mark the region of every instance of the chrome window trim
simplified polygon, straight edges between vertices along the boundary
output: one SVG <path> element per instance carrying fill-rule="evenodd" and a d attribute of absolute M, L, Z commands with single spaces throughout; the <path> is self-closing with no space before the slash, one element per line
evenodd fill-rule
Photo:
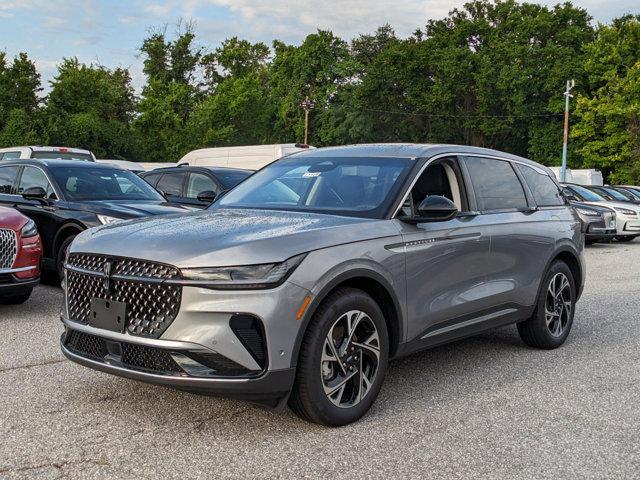
<path fill-rule="evenodd" d="M 477 157 L 505 161 L 520 164 L 532 168 L 539 173 L 549 176 L 548 172 L 534 165 L 522 161 L 495 155 L 482 154 L 478 153 L 468 153 L 452 151 L 452 152 L 439 154 L 429 158 L 420 170 L 414 177 L 406 193 L 397 204 L 390 218 L 395 219 L 400 209 L 408 197 L 411 191 L 426 168 L 435 161 L 443 158 L 452 157 Z M 487 211 L 491 213 L 496 211 Z M 519 209 L 515 209 L 515 211 L 519 211 Z"/>

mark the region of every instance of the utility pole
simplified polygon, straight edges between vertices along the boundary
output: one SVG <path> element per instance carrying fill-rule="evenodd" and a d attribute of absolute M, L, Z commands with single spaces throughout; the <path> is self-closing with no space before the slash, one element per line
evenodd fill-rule
<path fill-rule="evenodd" d="M 300 105 L 303 109 L 305 113 L 304 136 L 304 144 L 308 144 L 308 134 L 309 116 L 309 112 L 315 108 L 315 103 L 312 99 L 311 101 L 307 95 L 304 101 Z"/>
<path fill-rule="evenodd" d="M 561 182 L 566 182 L 567 157 L 567 146 L 568 142 L 569 122 L 569 101 L 573 96 L 570 92 L 575 86 L 575 80 L 568 80 L 566 84 L 566 91 L 564 92 L 565 100 L 564 123 L 564 135 L 563 140 L 562 159 L 561 178 Z"/>

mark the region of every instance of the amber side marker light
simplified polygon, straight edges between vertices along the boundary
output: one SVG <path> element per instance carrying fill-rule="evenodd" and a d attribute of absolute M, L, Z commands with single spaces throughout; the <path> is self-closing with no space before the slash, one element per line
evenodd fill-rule
<path fill-rule="evenodd" d="M 296 319 L 298 322 L 303 317 L 306 310 L 311 300 L 311 298 L 308 294 L 303 301 L 301 306 L 297 314 Z"/>

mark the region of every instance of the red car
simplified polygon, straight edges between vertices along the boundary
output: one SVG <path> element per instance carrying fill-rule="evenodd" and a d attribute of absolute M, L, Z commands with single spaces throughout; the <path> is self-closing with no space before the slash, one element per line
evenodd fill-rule
<path fill-rule="evenodd" d="M 33 289 L 39 282 L 42 251 L 41 241 L 35 222 L 13 209 L 0 207 L 0 304 L 19 304 L 25 302 L 29 297 Z"/>

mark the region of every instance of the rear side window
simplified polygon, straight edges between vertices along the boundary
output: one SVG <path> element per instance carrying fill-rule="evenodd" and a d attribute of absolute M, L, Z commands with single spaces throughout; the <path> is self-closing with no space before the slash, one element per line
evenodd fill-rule
<path fill-rule="evenodd" d="M 15 166 L 9 166 L 5 167 L 0 167 L 0 194 L 14 194 L 13 188 L 17 175 L 19 167 Z"/>
<path fill-rule="evenodd" d="M 466 164 L 470 174 L 472 183 L 480 210 L 484 211 L 528 208 L 526 197 L 522 185 L 511 164 L 507 161 L 478 157 L 466 158 Z"/>
<path fill-rule="evenodd" d="M 166 194 L 177 196 L 182 196 L 184 192 L 182 192 L 184 181 L 186 176 L 184 172 L 178 172 L 174 173 L 164 173 L 162 177 L 158 183 L 156 188 L 162 192 Z"/>
<path fill-rule="evenodd" d="M 0 154 L 0 159 L 5 160 L 15 159 L 19 159 L 21 155 L 21 152 L 17 151 L 13 151 L 11 152 L 5 152 L 2 154 Z"/>
<path fill-rule="evenodd" d="M 564 205 L 564 199 L 558 187 L 548 175 L 541 173 L 530 167 L 519 164 L 517 166 L 524 178 L 532 194 L 537 205 L 542 207 L 547 206 L 559 206 Z"/>

